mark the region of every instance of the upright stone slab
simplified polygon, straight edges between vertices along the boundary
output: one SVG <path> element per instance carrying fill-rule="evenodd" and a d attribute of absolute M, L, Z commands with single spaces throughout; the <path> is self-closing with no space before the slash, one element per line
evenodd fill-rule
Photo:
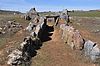
<path fill-rule="evenodd" d="M 35 8 L 32 8 L 26 13 L 25 18 L 26 20 L 30 19 L 28 20 L 35 19 L 35 17 L 39 16 Z"/>
<path fill-rule="evenodd" d="M 85 42 L 84 47 L 84 51 L 86 56 L 90 57 L 90 58 L 93 62 L 97 62 L 97 59 L 100 59 L 100 49 L 99 49 L 97 44 L 89 40 Z"/>

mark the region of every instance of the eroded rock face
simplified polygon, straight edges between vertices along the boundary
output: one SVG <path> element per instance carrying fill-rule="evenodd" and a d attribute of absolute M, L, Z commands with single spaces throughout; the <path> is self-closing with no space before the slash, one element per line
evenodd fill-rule
<path fill-rule="evenodd" d="M 85 42 L 84 47 L 84 51 L 86 56 L 90 57 L 93 62 L 97 62 L 97 59 L 100 58 L 100 48 L 99 50 L 98 45 L 90 40 L 89 40 Z"/>
<path fill-rule="evenodd" d="M 71 46 L 72 49 L 77 49 L 81 50 L 83 47 L 84 42 L 83 39 L 80 34 L 78 30 L 74 29 L 72 26 L 68 26 L 64 24 L 63 24 L 59 27 L 61 28 L 63 33 L 62 34 L 62 38 L 66 44 L 67 43 L 70 47 Z"/>

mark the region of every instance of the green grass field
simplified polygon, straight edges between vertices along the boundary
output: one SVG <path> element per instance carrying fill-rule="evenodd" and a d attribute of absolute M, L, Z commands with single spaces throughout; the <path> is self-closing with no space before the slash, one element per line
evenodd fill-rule
<path fill-rule="evenodd" d="M 68 13 L 70 14 L 68 15 L 73 16 L 86 17 L 100 17 L 100 11 L 77 11 L 73 12 Z"/>
<path fill-rule="evenodd" d="M 69 15 L 72 16 L 85 17 L 100 17 L 100 11 L 75 11 L 73 12 L 69 12 Z M 53 15 L 57 12 L 40 12 L 39 13 L 41 16 L 48 15 L 54 14 Z"/>

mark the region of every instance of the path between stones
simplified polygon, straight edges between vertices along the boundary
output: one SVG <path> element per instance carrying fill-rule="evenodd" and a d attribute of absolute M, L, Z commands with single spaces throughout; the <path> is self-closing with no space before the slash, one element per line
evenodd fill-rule
<path fill-rule="evenodd" d="M 61 38 L 61 30 L 60 30 L 56 28 L 55 29 L 52 36 L 49 36 L 53 39 L 52 40 L 45 42 L 44 43 L 40 50 L 36 51 L 38 52 L 36 56 L 32 59 L 32 66 L 34 65 L 35 66 L 94 66 L 96 65 L 84 62 L 80 61 L 83 59 L 81 58 L 77 58 L 77 55 L 73 54 L 76 53 L 72 50 L 71 49 L 68 45 L 67 47 L 67 44 L 64 44 L 63 40 Z"/>

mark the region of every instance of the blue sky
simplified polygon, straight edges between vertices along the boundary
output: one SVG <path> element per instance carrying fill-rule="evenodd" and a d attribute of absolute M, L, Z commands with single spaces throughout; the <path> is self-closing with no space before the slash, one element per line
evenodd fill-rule
<path fill-rule="evenodd" d="M 74 10 L 78 9 L 83 10 L 98 9 L 100 9 L 100 0 L 0 0 L 0 9 L 13 10 L 22 11 L 20 12 L 25 12 L 29 10 L 30 8 L 35 7 L 37 11 L 57 11 L 65 9 L 73 10 L 74 8 Z"/>

